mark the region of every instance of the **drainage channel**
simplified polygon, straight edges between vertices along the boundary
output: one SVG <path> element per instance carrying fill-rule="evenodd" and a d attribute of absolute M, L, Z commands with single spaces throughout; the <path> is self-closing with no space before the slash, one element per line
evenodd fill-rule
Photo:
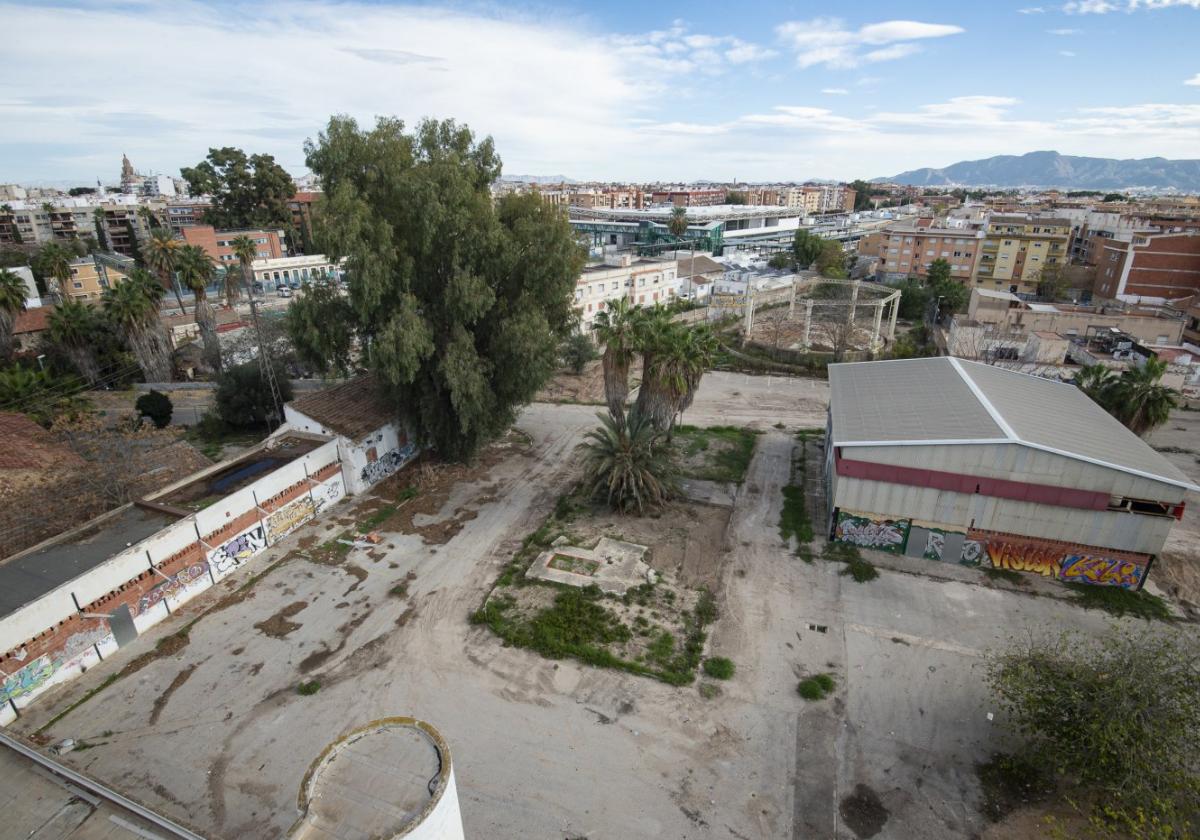
<path fill-rule="evenodd" d="M 86 776 L 50 759 L 16 739 L 0 732 L 0 745 L 5 746 L 61 779 L 132 814 L 181 840 L 206 840 L 202 836 L 147 808 Z"/>

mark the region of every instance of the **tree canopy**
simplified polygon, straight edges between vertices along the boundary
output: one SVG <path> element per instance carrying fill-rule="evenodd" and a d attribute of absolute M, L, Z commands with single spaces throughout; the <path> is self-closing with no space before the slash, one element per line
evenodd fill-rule
<path fill-rule="evenodd" d="M 796 266 L 800 269 L 808 269 L 821 253 L 824 240 L 805 229 L 801 228 L 797 230 L 793 240 L 793 252 L 795 256 Z"/>
<path fill-rule="evenodd" d="M 212 206 L 205 211 L 205 222 L 219 229 L 278 227 L 291 229 L 291 213 L 287 203 L 295 194 L 293 178 L 268 154 L 256 154 L 248 156 L 240 148 L 225 147 L 218 149 L 210 148 L 207 158 L 195 166 L 181 168 L 181 175 L 187 181 L 190 192 L 195 195 L 212 195 Z"/>
<path fill-rule="evenodd" d="M 319 368 L 345 367 L 358 343 L 365 365 L 375 372 L 383 391 L 413 434 L 450 459 L 465 459 L 510 425 L 519 406 L 529 402 L 557 367 L 560 345 L 573 327 L 572 291 L 586 257 L 565 217 L 533 194 L 507 196 L 494 203 L 490 189 L 502 167 L 490 138 L 477 141 L 468 128 L 451 121 L 424 121 L 408 134 L 400 120 L 381 117 L 373 128 L 362 128 L 350 117 L 335 116 L 316 140 L 306 142 L 307 165 L 321 180 L 326 194 L 315 220 L 317 243 L 331 259 L 347 258 L 349 297 L 323 294 L 312 286 L 294 303 L 288 320 L 299 353 Z"/>

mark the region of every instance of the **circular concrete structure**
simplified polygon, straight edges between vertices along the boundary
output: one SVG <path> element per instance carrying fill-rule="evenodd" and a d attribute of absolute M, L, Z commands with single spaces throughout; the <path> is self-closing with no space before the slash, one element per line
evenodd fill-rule
<path fill-rule="evenodd" d="M 289 834 L 290 840 L 363 840 L 367 838 L 403 838 L 407 840 L 465 840 L 449 748 L 433 726 L 406 716 L 379 719 L 354 730 L 326 747 L 311 765 L 301 785 L 298 803 L 301 815 Z"/>

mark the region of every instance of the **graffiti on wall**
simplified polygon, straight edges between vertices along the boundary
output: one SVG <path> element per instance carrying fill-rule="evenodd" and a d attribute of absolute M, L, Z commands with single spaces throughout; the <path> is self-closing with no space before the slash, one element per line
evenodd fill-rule
<path fill-rule="evenodd" d="M 1060 578 L 1065 581 L 1094 584 L 1114 585 L 1129 589 L 1136 589 L 1140 584 L 1144 569 L 1138 564 L 1128 560 L 1121 560 L 1108 557 L 1083 554 L 1069 554 L 1064 557 L 1061 563 Z"/>
<path fill-rule="evenodd" d="M 1012 541 L 996 538 L 989 538 L 986 544 L 986 552 L 992 566 L 996 568 L 1035 573 L 1050 577 L 1059 577 L 1063 555 L 1062 549 L 1023 541 Z"/>
<path fill-rule="evenodd" d="M 273 544 L 315 516 L 316 508 L 313 498 L 306 494 L 271 513 L 267 520 L 267 533 L 268 541 Z"/>
<path fill-rule="evenodd" d="M 136 614 L 140 615 L 152 608 L 165 598 L 177 596 L 192 582 L 204 576 L 207 570 L 206 563 L 198 562 L 182 569 L 159 584 L 149 591 L 139 599 Z"/>
<path fill-rule="evenodd" d="M 266 547 L 266 541 L 261 524 L 255 526 L 209 552 L 208 557 L 208 562 L 215 574 L 222 575 L 229 573 L 243 562 Z"/>
<path fill-rule="evenodd" d="M 336 503 L 344 494 L 344 487 L 342 477 L 338 476 L 319 485 L 312 490 L 315 501 L 315 509 L 317 514 Z"/>
<path fill-rule="evenodd" d="M 48 655 L 43 655 L 32 661 L 14 673 L 5 677 L 0 685 L 0 702 L 6 702 L 23 697 L 38 691 L 55 672 L 55 666 Z"/>
<path fill-rule="evenodd" d="M 844 511 L 839 513 L 838 521 L 835 530 L 835 539 L 863 547 L 886 551 L 899 552 L 903 550 L 910 525 L 909 520 L 878 519 L 866 515 L 849 513 Z"/>
<path fill-rule="evenodd" d="M 93 645 L 99 645 L 111 639 L 112 635 L 105 624 L 98 621 L 89 629 L 83 630 L 68 637 L 60 651 L 56 655 L 56 667 L 61 667 L 67 664 L 79 654 L 93 651 Z"/>
<path fill-rule="evenodd" d="M 981 563 L 985 553 L 984 544 L 977 540 L 968 539 L 963 543 L 962 555 L 959 562 L 964 565 L 977 566 Z"/>
<path fill-rule="evenodd" d="M 410 460 L 416 454 L 416 446 L 410 442 L 405 442 L 399 447 L 388 452 L 364 466 L 360 474 L 360 480 L 366 485 L 371 485 L 394 473 Z"/>

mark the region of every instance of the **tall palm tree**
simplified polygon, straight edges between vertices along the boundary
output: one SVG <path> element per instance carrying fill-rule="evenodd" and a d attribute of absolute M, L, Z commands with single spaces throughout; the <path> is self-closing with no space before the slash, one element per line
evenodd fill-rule
<path fill-rule="evenodd" d="M 1179 392 L 1162 384 L 1161 380 L 1167 369 L 1167 361 L 1151 358 L 1139 366 L 1125 370 L 1117 380 L 1113 388 L 1115 415 L 1135 434 L 1142 436 L 1168 420 L 1170 411 L 1178 405 Z"/>
<path fill-rule="evenodd" d="M 100 379 L 99 365 L 95 351 L 96 337 L 98 329 L 96 313 L 90 306 L 77 299 L 66 299 L 57 304 L 48 314 L 47 324 L 49 339 L 61 349 L 81 376 L 91 385 Z"/>
<path fill-rule="evenodd" d="M 682 207 L 675 207 L 672 211 L 667 227 L 671 235 L 679 239 L 685 235 L 689 226 L 689 221 L 687 217 L 686 209 Z"/>
<path fill-rule="evenodd" d="M 1077 374 L 1074 381 L 1077 386 L 1094 401 L 1109 411 L 1113 410 L 1112 402 L 1113 390 L 1117 377 L 1113 370 L 1098 363 L 1084 366 Z"/>
<path fill-rule="evenodd" d="M 249 295 L 253 282 L 252 264 L 257 255 L 257 245 L 251 238 L 245 235 L 240 235 L 231 242 L 231 248 L 240 265 L 242 276 L 242 282 Z M 227 304 L 232 307 L 237 298 L 237 287 L 227 281 L 226 288 L 226 294 Z"/>
<path fill-rule="evenodd" d="M 602 495 L 613 508 L 620 511 L 642 513 L 667 501 L 676 491 L 674 466 L 670 458 L 670 450 L 662 441 L 661 434 L 649 420 L 634 408 L 619 421 L 611 415 L 597 413 L 601 426 L 587 434 L 579 447 L 584 453 L 585 480 L 594 495 Z"/>
<path fill-rule="evenodd" d="M 183 243 L 172 235 L 169 230 L 160 228 L 152 230 L 149 240 L 142 251 L 149 268 L 158 274 L 164 288 L 170 288 L 175 296 L 182 313 L 186 312 L 179 289 L 174 280 L 174 273 L 177 265 L 178 253 Z"/>
<path fill-rule="evenodd" d="M 143 269 L 135 269 L 126 280 L 105 291 L 102 299 L 106 315 L 124 336 L 148 382 L 165 382 L 171 380 L 170 344 L 159 316 L 160 302 L 165 292 L 160 284 Z"/>
<path fill-rule="evenodd" d="M 686 335 L 686 355 L 689 362 L 684 371 L 686 387 L 675 412 L 680 415 L 691 406 L 703 375 L 712 365 L 720 346 L 719 340 L 707 324 L 689 329 Z"/>
<path fill-rule="evenodd" d="M 619 422 L 623 420 L 629 388 L 629 369 L 636 351 L 637 331 L 633 306 L 628 299 L 622 298 L 611 302 L 595 318 L 595 329 L 598 340 L 604 344 L 605 348 L 602 360 L 606 401 L 610 412 Z"/>
<path fill-rule="evenodd" d="M 40 270 L 46 279 L 53 281 L 53 285 L 48 284 L 48 291 L 54 300 L 63 300 L 63 289 L 71 276 L 71 254 L 60 244 L 56 242 L 50 242 L 41 248 L 36 258 Z"/>
<path fill-rule="evenodd" d="M 0 269 L 0 359 L 7 359 L 11 352 L 14 322 L 18 314 L 25 310 L 28 291 L 23 278 L 6 269 Z"/>
<path fill-rule="evenodd" d="M 676 337 L 677 329 L 671 321 L 668 313 L 659 305 L 649 309 L 641 308 L 635 311 L 635 323 L 636 345 L 642 355 L 643 373 L 636 404 L 639 414 L 651 421 L 661 430 L 665 430 L 671 416 L 668 384 L 663 378 L 668 372 L 656 363 L 657 356 L 664 352 Z"/>
<path fill-rule="evenodd" d="M 215 272 L 215 267 L 211 258 L 202 247 L 187 244 L 178 252 L 177 263 L 180 281 L 194 292 L 194 315 L 201 334 L 207 361 L 214 371 L 220 373 L 222 365 L 220 344 L 216 329 L 212 308 L 207 299 L 207 291 Z"/>

